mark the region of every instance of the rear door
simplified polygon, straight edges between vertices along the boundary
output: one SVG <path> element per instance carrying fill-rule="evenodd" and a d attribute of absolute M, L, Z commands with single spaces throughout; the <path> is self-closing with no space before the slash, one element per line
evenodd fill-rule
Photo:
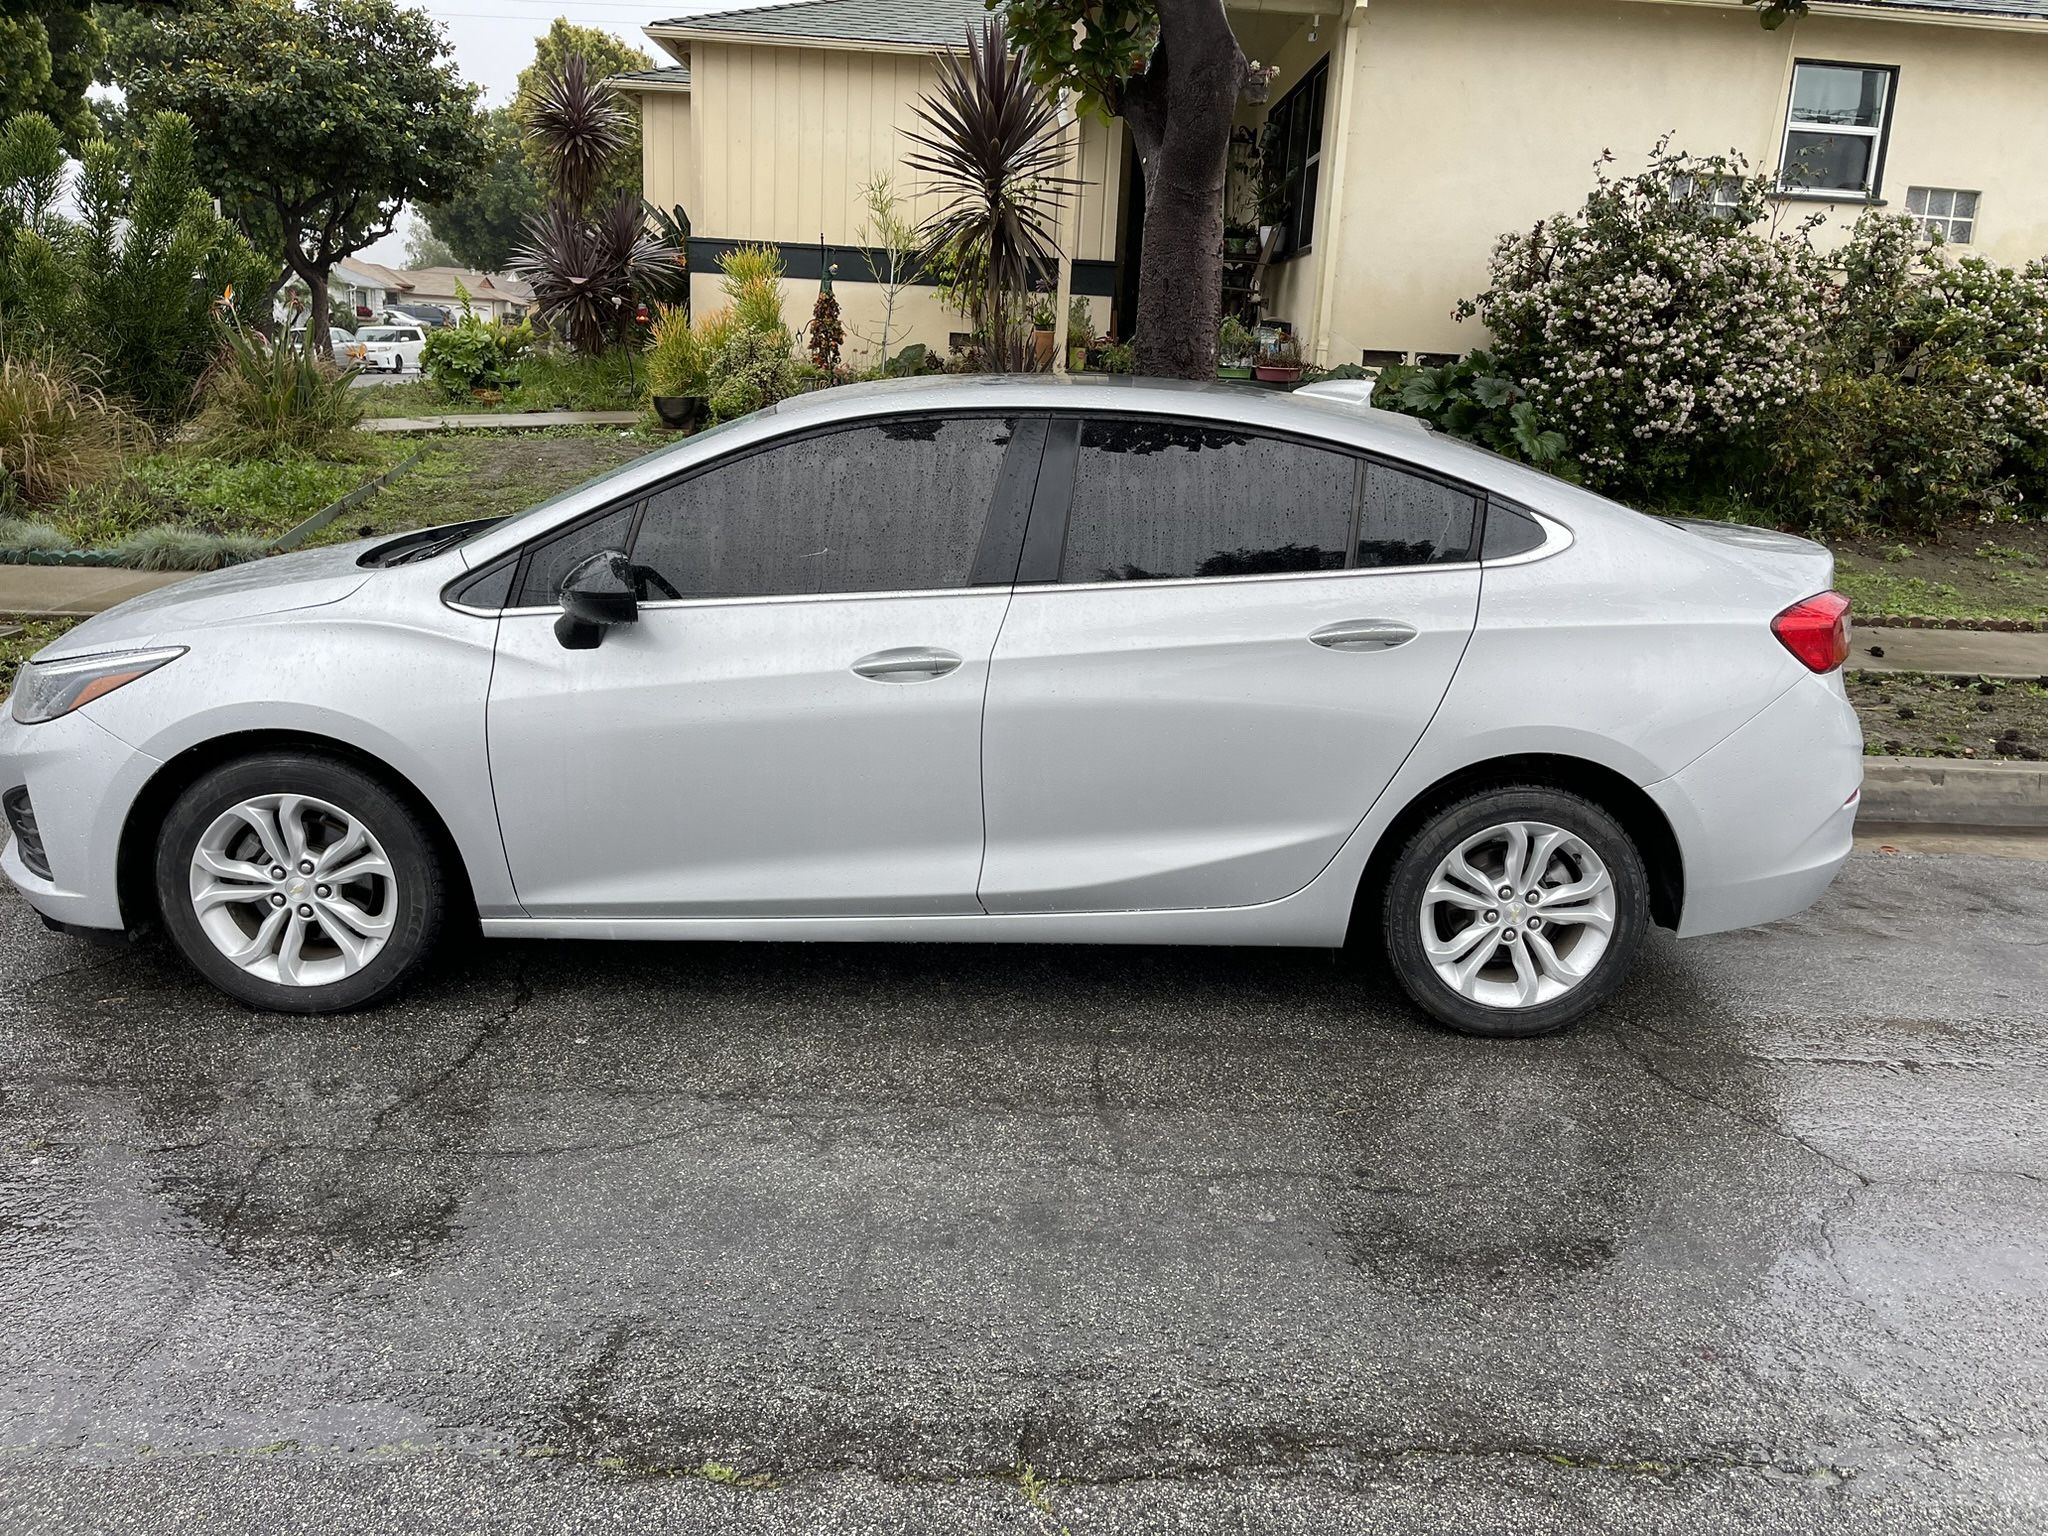
<path fill-rule="evenodd" d="M 504 839 L 521 905 L 534 916 L 619 917 L 971 913 L 982 850 L 979 732 L 988 662 L 1008 599 L 1044 425 L 1001 415 L 918 415 L 830 427 L 747 451 L 587 519 L 528 550 L 511 609 L 502 619 L 489 708 L 489 753 Z M 549 602 L 576 561 L 602 548 L 628 549 L 648 588 L 636 623 L 611 628 L 595 650 L 564 649 Z"/>
<path fill-rule="evenodd" d="M 984 726 L 986 850 L 979 897 L 989 912 L 1087 911 L 1235 906 L 1277 900 L 1305 886 L 1327 863 L 1413 748 L 1445 693 L 1473 628 L 1479 592 L 1477 494 L 1412 469 L 1225 423 L 1108 417 L 1052 423 L 1018 587 L 993 657 Z"/>

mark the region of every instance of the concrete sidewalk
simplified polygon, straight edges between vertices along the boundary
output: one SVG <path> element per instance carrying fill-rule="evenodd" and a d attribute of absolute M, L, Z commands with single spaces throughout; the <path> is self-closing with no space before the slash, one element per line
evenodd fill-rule
<path fill-rule="evenodd" d="M 629 411 L 535 411 L 531 412 L 475 413 L 366 419 L 360 425 L 360 430 L 379 433 L 421 433 L 450 430 L 491 430 L 510 431 L 583 426 L 632 426 L 642 419 L 640 413 Z"/>
<path fill-rule="evenodd" d="M 148 572 L 104 566 L 50 566 L 0 564 L 0 615 L 19 617 L 86 616 L 98 613 L 127 600 L 189 578 L 194 572 Z"/>
<path fill-rule="evenodd" d="M 2003 678 L 2048 677 L 2048 633 L 1866 627 L 1854 630 L 1849 669 L 1883 672 L 1922 672 Z"/>

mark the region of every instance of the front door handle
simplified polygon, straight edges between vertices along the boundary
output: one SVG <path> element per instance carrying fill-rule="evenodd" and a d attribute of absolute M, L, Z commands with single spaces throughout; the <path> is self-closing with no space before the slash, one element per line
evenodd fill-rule
<path fill-rule="evenodd" d="M 1330 649 L 1351 652 L 1361 652 L 1391 649 L 1415 638 L 1418 632 L 1413 626 L 1394 621 L 1373 619 L 1337 622 L 1314 631 L 1308 638 L 1314 644 Z"/>
<path fill-rule="evenodd" d="M 951 673 L 962 665 L 962 658 L 957 654 L 941 649 L 926 647 L 906 647 L 880 651 L 863 657 L 852 664 L 852 672 L 874 681 L 902 683 L 933 680 Z"/>

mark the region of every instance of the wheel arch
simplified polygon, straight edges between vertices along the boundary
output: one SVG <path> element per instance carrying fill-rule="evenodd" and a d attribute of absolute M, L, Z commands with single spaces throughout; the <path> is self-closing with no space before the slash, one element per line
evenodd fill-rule
<path fill-rule="evenodd" d="M 1381 904 L 1397 855 L 1417 830 L 1434 814 L 1476 792 L 1527 783 L 1574 793 L 1600 806 L 1619 821 L 1642 857 L 1649 886 L 1652 918 L 1659 927 L 1677 928 L 1684 905 L 1684 867 L 1680 845 L 1666 814 L 1640 786 L 1614 769 L 1586 759 L 1564 755 L 1531 753 L 1503 756 L 1468 765 L 1443 776 L 1413 797 L 1382 831 L 1361 875 L 1350 925 L 1352 939 L 1377 934 Z"/>
<path fill-rule="evenodd" d="M 264 752 L 295 751 L 335 758 L 373 776 L 412 807 L 432 835 L 449 884 L 449 915 L 473 915 L 477 910 L 473 884 L 462 849 L 435 805 L 402 773 L 375 754 L 337 739 L 311 732 L 282 729 L 261 729 L 226 734 L 191 746 L 164 761 L 137 794 L 124 819 L 117 851 L 117 893 L 124 926 L 132 932 L 157 919 L 154 867 L 157 832 L 179 795 L 206 773 L 223 764 Z"/>

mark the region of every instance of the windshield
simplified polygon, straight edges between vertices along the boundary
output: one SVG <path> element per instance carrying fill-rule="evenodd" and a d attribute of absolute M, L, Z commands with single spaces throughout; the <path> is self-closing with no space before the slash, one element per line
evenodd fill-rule
<path fill-rule="evenodd" d="M 368 341 L 391 341 L 407 339 L 402 332 L 388 328 L 369 328 L 360 333 L 363 340 Z"/>

